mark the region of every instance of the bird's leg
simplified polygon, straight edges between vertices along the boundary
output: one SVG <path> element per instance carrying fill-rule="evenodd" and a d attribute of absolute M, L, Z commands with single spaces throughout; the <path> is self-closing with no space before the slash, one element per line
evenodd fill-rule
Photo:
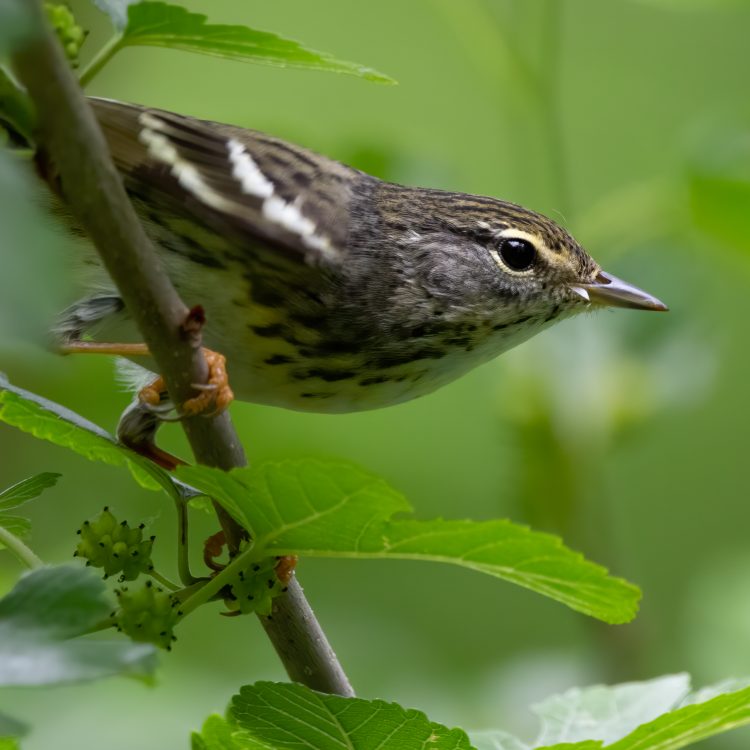
<path fill-rule="evenodd" d="M 223 531 L 219 531 L 209 537 L 204 541 L 203 556 L 203 560 L 205 565 L 214 572 L 219 572 L 227 566 L 215 560 L 221 555 L 226 542 L 226 538 Z"/>
<path fill-rule="evenodd" d="M 192 384 L 193 388 L 200 391 L 199 395 L 185 401 L 179 411 L 184 416 L 196 416 L 200 415 L 213 416 L 222 412 L 230 405 L 234 398 L 233 392 L 230 386 L 226 366 L 226 358 L 217 352 L 204 348 L 202 349 L 208 368 L 208 379 L 206 384 Z M 140 395 L 144 399 L 144 390 Z"/>
<path fill-rule="evenodd" d="M 153 461 L 158 465 L 170 471 L 185 462 L 160 448 L 155 441 L 156 432 L 163 422 L 172 420 L 166 415 L 173 410 L 163 378 L 158 375 L 152 382 L 141 388 L 135 401 L 123 413 L 117 426 L 117 437 L 122 444 Z M 224 356 L 216 352 L 202 348 L 208 367 L 208 383 L 192 385 L 199 391 L 198 395 L 185 401 L 178 410 L 179 415 L 176 419 L 201 415 L 212 416 L 225 410 L 234 398 L 228 379 Z M 59 346 L 62 353 L 95 353 L 130 357 L 151 355 L 145 343 L 106 343 L 82 341 L 70 341 Z"/>
<path fill-rule="evenodd" d="M 162 449 L 156 444 L 155 437 L 158 430 L 165 420 L 164 416 L 152 406 L 144 404 L 138 397 L 134 400 L 121 415 L 116 432 L 119 442 L 134 451 L 148 458 L 161 467 L 169 471 L 174 470 L 177 466 L 186 464 L 183 460 Z M 163 400 L 162 409 L 171 410 L 172 406 L 168 399 L 168 395 L 165 389 L 159 397 Z"/>
<path fill-rule="evenodd" d="M 199 395 L 186 400 L 178 410 L 180 416 L 213 416 L 225 410 L 235 398 L 229 383 L 225 358 L 222 354 L 205 348 L 201 348 L 208 367 L 208 381 L 204 384 L 192 384 L 192 387 L 199 391 Z M 60 351 L 65 354 L 76 353 L 95 353 L 127 357 L 136 356 L 150 356 L 150 351 L 145 343 L 106 343 L 82 341 L 71 341 L 60 345 Z M 157 376 L 154 380 L 139 391 L 138 398 L 143 406 L 162 414 L 167 410 L 164 406 L 165 400 L 162 395 L 167 390 L 162 376 Z"/>
<path fill-rule="evenodd" d="M 145 343 L 114 343 L 98 342 L 78 340 L 74 340 L 59 344 L 58 350 L 62 354 L 94 353 L 127 357 L 130 356 L 150 356 L 150 351 Z"/>

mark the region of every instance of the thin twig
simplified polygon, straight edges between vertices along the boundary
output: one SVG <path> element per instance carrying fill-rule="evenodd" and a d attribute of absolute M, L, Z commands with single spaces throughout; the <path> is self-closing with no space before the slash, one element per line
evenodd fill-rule
<path fill-rule="evenodd" d="M 178 585 L 171 581 L 154 569 L 147 572 L 147 574 L 152 578 L 159 583 L 165 588 L 172 592 L 180 590 L 180 588 Z"/>
<path fill-rule="evenodd" d="M 192 575 L 190 568 L 188 540 L 188 506 L 187 501 L 183 498 L 175 498 L 175 505 L 177 517 L 177 562 L 178 574 L 183 585 L 187 586 L 195 583 L 198 579 Z"/>
<path fill-rule="evenodd" d="M 194 395 L 193 383 L 206 383 L 207 369 L 198 337 L 185 332 L 189 311 L 178 296 L 140 224 L 107 151 L 106 144 L 93 115 L 44 16 L 41 0 L 26 0 L 37 34 L 25 42 L 12 59 L 18 76 L 35 104 L 38 120 L 36 142 L 56 168 L 62 192 L 74 214 L 88 232 L 161 371 L 173 401 L 180 404 Z M 330 693 L 353 695 L 352 688 L 307 604 L 294 584 L 287 595 L 278 599 L 277 610 L 285 609 L 286 616 L 263 622 L 289 674 L 305 684 Z M 246 464 L 245 454 L 227 413 L 216 416 L 185 419 L 183 425 L 197 462 L 227 470 Z M 242 530 L 222 509 L 216 509 L 230 548 L 238 549 Z M 293 651 L 281 646 L 292 639 L 296 645 Z"/>
<path fill-rule="evenodd" d="M 79 82 L 81 87 L 85 88 L 121 48 L 122 34 L 116 34 L 103 46 L 99 50 L 79 75 Z"/>

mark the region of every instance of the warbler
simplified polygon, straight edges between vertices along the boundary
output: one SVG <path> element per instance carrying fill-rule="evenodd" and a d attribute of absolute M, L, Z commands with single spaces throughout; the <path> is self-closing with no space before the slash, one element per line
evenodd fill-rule
<path fill-rule="evenodd" d="M 202 304 L 208 319 L 203 333 L 206 346 L 224 353 L 234 394 L 243 400 L 314 412 L 346 412 L 383 407 L 427 394 L 568 316 L 598 307 L 615 306 L 657 311 L 668 309 L 660 300 L 606 273 L 564 228 L 539 213 L 496 198 L 392 184 L 277 138 L 254 131 L 118 101 L 91 98 L 91 104 L 127 190 L 179 293 L 188 305 Z M 102 271 L 94 292 L 63 312 L 57 333 L 68 343 L 92 333 L 97 341 L 133 342 L 139 337 L 120 298 Z"/>

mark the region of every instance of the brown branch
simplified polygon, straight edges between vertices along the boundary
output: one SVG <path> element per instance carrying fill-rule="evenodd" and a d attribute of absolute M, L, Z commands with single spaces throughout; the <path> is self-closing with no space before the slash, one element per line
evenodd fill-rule
<path fill-rule="evenodd" d="M 55 166 L 64 197 L 77 218 L 89 234 L 162 373 L 173 401 L 180 404 L 194 395 L 193 383 L 205 383 L 208 371 L 200 347 L 200 335 L 190 331 L 188 309 L 176 293 L 134 211 L 107 150 L 105 140 L 56 39 L 46 21 L 40 0 L 23 0 L 34 23 L 35 34 L 14 54 L 13 63 L 19 79 L 26 87 L 37 111 L 36 142 Z M 318 690 L 352 696 L 354 692 L 294 578 L 287 594 L 277 600 L 272 617 L 261 619 L 290 677 Z M 195 417 L 182 422 L 197 462 L 225 469 L 246 465 L 246 457 L 227 413 L 212 417 Z M 236 546 L 242 530 L 223 512 L 219 517 L 230 544 Z"/>

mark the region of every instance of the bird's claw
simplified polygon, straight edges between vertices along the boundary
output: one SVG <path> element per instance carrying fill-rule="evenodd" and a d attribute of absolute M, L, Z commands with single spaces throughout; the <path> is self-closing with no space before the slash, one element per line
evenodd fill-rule
<path fill-rule="evenodd" d="M 175 417 L 167 417 L 166 414 L 174 408 L 171 402 L 165 402 L 166 385 L 162 377 L 158 376 L 140 391 L 138 397 L 140 403 L 152 413 L 158 416 L 164 421 L 177 421 L 183 417 L 204 416 L 214 416 L 225 410 L 234 399 L 234 395 L 228 380 L 225 357 L 219 353 L 204 348 L 203 352 L 208 366 L 208 381 L 203 384 L 192 384 L 193 388 L 199 391 L 198 395 L 185 401 L 178 410 L 179 414 Z"/>

